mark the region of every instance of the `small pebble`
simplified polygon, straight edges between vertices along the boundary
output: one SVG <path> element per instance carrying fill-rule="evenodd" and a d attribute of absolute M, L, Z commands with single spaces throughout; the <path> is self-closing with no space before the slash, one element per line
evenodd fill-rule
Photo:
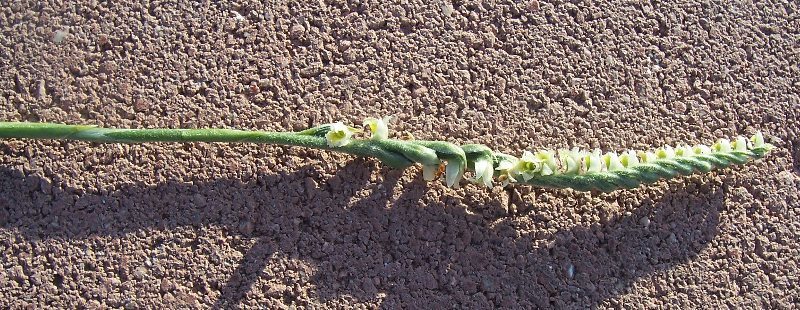
<path fill-rule="evenodd" d="M 448 17 L 452 16 L 452 15 L 454 12 L 455 11 L 453 5 L 448 1 L 443 1 L 441 6 L 441 10 L 444 16 Z"/>
<path fill-rule="evenodd" d="M 69 33 L 67 30 L 56 30 L 53 36 L 53 42 L 58 43 L 62 43 L 66 38 Z"/>

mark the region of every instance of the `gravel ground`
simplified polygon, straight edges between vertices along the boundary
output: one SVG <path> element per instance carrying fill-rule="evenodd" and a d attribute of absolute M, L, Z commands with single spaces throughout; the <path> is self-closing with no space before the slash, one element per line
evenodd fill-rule
<path fill-rule="evenodd" d="M 521 187 L 489 190 L 468 184 L 457 190 L 422 182 L 418 168 L 391 170 L 372 160 L 315 150 L 238 144 L 171 144 L 117 145 L 58 141 L 0 140 L 0 302 L 11 308 L 273 308 L 292 307 L 359 308 L 753 308 L 790 309 L 800 303 L 798 271 L 800 220 L 800 67 L 800 6 L 790 1 L 666 4 L 629 1 L 444 2 L 392 4 L 319 0 L 280 6 L 210 1 L 141 3 L 82 1 L 11 1 L 0 5 L 0 119 L 95 124 L 108 127 L 233 128 L 267 130 L 294 130 L 340 120 L 358 124 L 366 116 L 394 115 L 393 133 L 460 143 L 479 142 L 513 155 L 523 150 L 575 146 L 619 150 L 680 143 L 702 143 L 762 130 L 777 147 L 769 156 L 752 164 L 605 194 Z"/>

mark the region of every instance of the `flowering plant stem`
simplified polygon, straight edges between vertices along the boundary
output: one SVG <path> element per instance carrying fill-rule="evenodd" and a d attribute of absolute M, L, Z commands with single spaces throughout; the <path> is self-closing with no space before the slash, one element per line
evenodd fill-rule
<path fill-rule="evenodd" d="M 298 146 L 317 149 L 334 150 L 359 156 L 374 157 L 394 168 L 405 168 L 415 163 L 397 153 L 388 151 L 384 147 L 380 147 L 369 141 L 353 141 L 341 147 L 335 147 L 329 146 L 324 136 L 320 136 L 313 128 L 300 132 L 280 132 L 250 131 L 227 129 L 128 129 L 100 128 L 95 126 L 81 125 L 69 125 L 48 123 L 0 122 L 0 138 L 58 139 L 63 140 L 75 140 L 108 143 L 180 142 L 218 142 L 241 143 L 257 143 L 292 146 Z"/>
<path fill-rule="evenodd" d="M 352 139 L 359 130 L 340 123 L 326 124 L 297 132 L 274 132 L 225 129 L 120 129 L 83 125 L 69 125 L 49 123 L 0 122 L 0 138 L 57 139 L 110 143 L 179 142 L 209 142 L 254 143 L 304 147 L 342 152 L 358 156 L 373 157 L 394 168 L 405 168 L 417 163 L 422 164 L 426 180 L 434 179 L 439 167 L 446 161 L 446 182 L 449 187 L 457 186 L 465 171 L 474 171 L 474 177 L 470 179 L 476 183 L 491 186 L 495 178 L 505 185 L 515 183 L 556 188 L 571 188 L 582 191 L 596 190 L 609 191 L 621 188 L 632 188 L 661 179 L 726 167 L 732 164 L 744 164 L 750 159 L 762 157 L 774 147 L 764 142 L 759 132 L 749 140 L 740 137 L 733 142 L 723 139 L 711 146 L 699 145 L 694 147 L 682 146 L 674 148 L 667 146 L 651 152 L 608 153 L 602 156 L 599 151 L 559 150 L 558 157 L 552 151 L 527 152 L 520 158 L 492 151 L 489 147 L 477 143 L 460 146 L 442 141 L 404 140 L 388 138 L 388 119 L 369 118 L 365 122 L 372 132 L 372 139 Z"/>

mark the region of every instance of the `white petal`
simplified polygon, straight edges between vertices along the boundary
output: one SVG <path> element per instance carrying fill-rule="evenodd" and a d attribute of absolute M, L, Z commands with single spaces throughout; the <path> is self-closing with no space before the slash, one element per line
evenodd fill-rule
<path fill-rule="evenodd" d="M 447 163 L 445 171 L 445 180 L 448 187 L 453 187 L 457 186 L 460 180 L 461 176 L 461 167 L 454 163 Z"/>
<path fill-rule="evenodd" d="M 479 159 L 475 161 L 474 165 L 475 171 L 475 178 L 478 179 L 482 178 L 486 170 L 486 166 L 489 166 L 489 162 L 488 161 Z"/>
<path fill-rule="evenodd" d="M 751 137 L 752 147 L 755 148 L 759 148 L 763 147 L 765 143 L 764 138 L 761 132 L 757 132 Z"/>
<path fill-rule="evenodd" d="M 541 175 L 545 176 L 550 175 L 552 175 L 554 172 L 553 168 L 552 170 L 550 166 L 551 165 L 543 164 L 541 167 Z"/>
<path fill-rule="evenodd" d="M 522 171 L 521 174 L 523 178 L 525 181 L 529 181 L 531 179 L 535 176 L 535 173 L 531 171 Z"/>
<path fill-rule="evenodd" d="M 744 152 L 742 151 L 747 151 L 747 139 L 744 137 L 741 136 L 737 137 L 734 143 L 734 149 L 737 151 Z"/>
<path fill-rule="evenodd" d="M 534 154 L 529 151 L 524 151 L 523 156 L 522 154 L 521 160 L 527 162 L 532 162 L 536 161 L 536 156 L 535 158 Z"/>
<path fill-rule="evenodd" d="M 439 166 L 434 165 L 432 166 L 428 165 L 424 165 L 422 166 L 423 172 L 423 176 L 424 180 L 429 181 L 433 181 L 436 177 L 436 173 L 438 172 Z"/>
<path fill-rule="evenodd" d="M 584 165 L 585 171 L 592 173 L 593 172 L 601 172 L 603 168 L 602 158 L 601 157 L 598 149 L 591 154 L 585 156 L 584 161 Z"/>
<path fill-rule="evenodd" d="M 499 163 L 497 168 L 495 169 L 498 170 L 502 171 L 505 170 L 510 170 L 514 167 L 515 167 L 517 163 L 516 161 L 504 160 Z"/>
<path fill-rule="evenodd" d="M 492 187 L 494 170 L 492 164 L 490 163 L 484 168 L 485 170 L 483 176 L 483 181 L 485 186 L 490 187 Z"/>
<path fill-rule="evenodd" d="M 614 152 L 608 152 L 604 157 L 604 161 L 605 161 L 607 165 L 608 171 L 614 171 L 626 169 L 620 161 L 620 159 L 618 155 Z"/>

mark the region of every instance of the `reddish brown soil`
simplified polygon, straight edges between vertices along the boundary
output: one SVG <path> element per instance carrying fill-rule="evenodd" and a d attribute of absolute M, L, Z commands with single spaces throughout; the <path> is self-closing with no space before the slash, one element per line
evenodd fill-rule
<path fill-rule="evenodd" d="M 639 1 L 472 3 L 395 5 L 375 3 L 354 5 L 328 0 L 277 7 L 212 1 L 195 4 L 71 1 L 40 5 L 39 1 L 8 1 L 0 6 L 0 119 L 94 124 L 113 127 L 229 128 L 290 131 L 339 119 L 357 124 L 366 116 L 395 115 L 394 134 L 464 143 L 480 142 L 509 154 L 531 149 L 579 146 L 619 150 L 685 142 L 698 143 L 763 130 L 777 148 L 768 158 L 743 166 L 605 195 L 523 187 L 488 190 L 468 184 L 457 190 L 422 182 L 418 169 L 391 170 L 374 161 L 321 151 L 256 145 L 192 144 L 103 145 L 80 142 L 0 140 L 0 303 L 13 308 L 129 308 L 283 307 L 478 308 L 791 308 L 800 302 L 798 271 L 800 220 L 800 114 L 800 21 L 797 2 L 645 4 Z"/>

